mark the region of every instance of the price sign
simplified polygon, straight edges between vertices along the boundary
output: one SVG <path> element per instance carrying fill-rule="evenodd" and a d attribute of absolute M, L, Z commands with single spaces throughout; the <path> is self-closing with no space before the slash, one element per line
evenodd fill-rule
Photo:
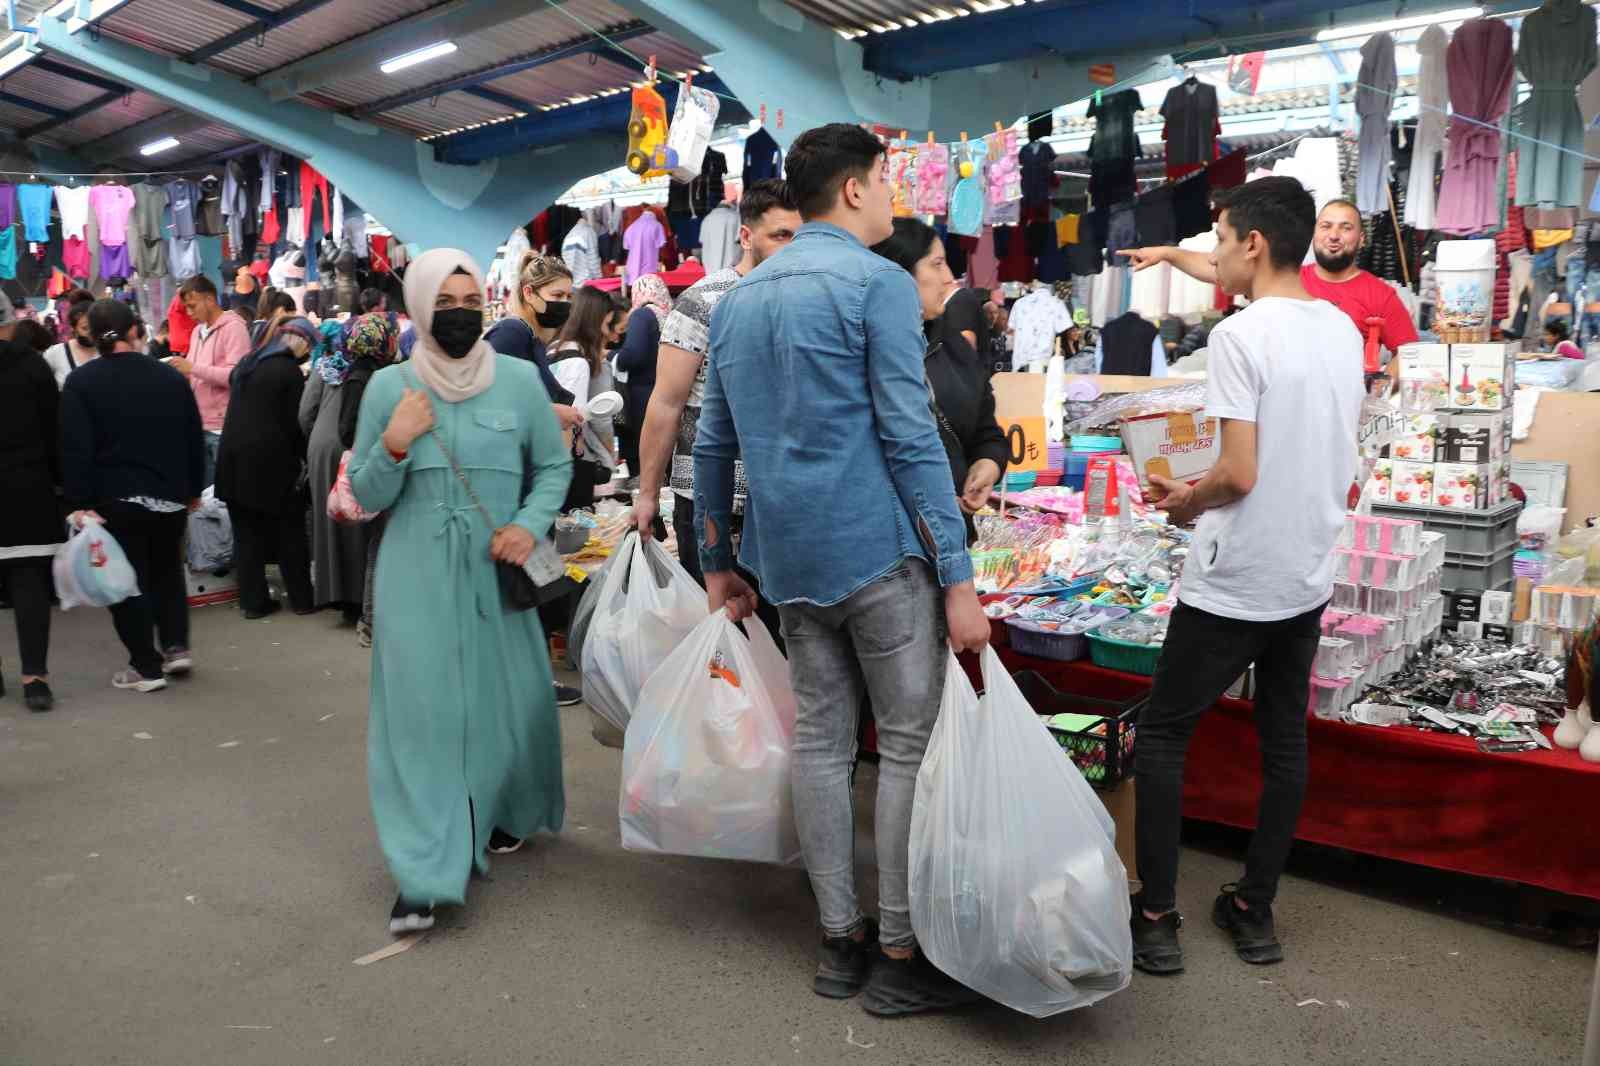
<path fill-rule="evenodd" d="M 1008 450 L 1008 471 L 1042 471 L 1048 469 L 1048 453 L 1045 420 L 1042 416 L 1024 416 L 1020 417 L 999 417 L 997 421 L 1006 434 Z"/>

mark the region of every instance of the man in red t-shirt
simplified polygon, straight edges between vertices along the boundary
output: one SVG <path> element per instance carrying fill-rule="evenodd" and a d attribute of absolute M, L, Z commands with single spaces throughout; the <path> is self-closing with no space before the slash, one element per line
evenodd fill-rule
<path fill-rule="evenodd" d="M 1375 355 L 1378 344 L 1394 353 L 1400 345 L 1417 341 L 1419 336 L 1407 309 L 1391 285 L 1355 265 L 1364 238 L 1360 213 L 1354 204 L 1338 198 L 1327 203 L 1318 214 L 1312 245 L 1315 261 L 1301 268 L 1301 282 L 1311 295 L 1329 301 L 1349 315 L 1367 342 L 1369 352 Z M 1119 254 L 1127 257 L 1136 271 L 1164 262 L 1200 281 L 1215 283 L 1216 270 L 1209 254 L 1166 246 L 1122 250 Z M 1398 364 L 1392 359 L 1388 365 L 1391 378 L 1397 376 Z"/>

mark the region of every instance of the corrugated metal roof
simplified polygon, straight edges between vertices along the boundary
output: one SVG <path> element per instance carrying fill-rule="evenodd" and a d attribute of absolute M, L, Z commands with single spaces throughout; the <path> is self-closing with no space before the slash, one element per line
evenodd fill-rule
<path fill-rule="evenodd" d="M 671 72 L 698 70 L 703 62 L 698 54 L 662 34 L 650 34 L 617 46 L 637 58 L 637 65 L 612 50 L 618 62 L 582 56 L 511 75 L 489 83 L 489 87 L 538 105 L 553 105 L 567 102 L 573 98 L 592 95 L 601 90 L 625 87 L 642 77 L 642 67 L 650 55 L 655 55 L 660 69 Z M 630 79 L 629 70 L 636 72 Z"/>
<path fill-rule="evenodd" d="M 561 12 L 566 12 L 590 25 L 606 29 L 632 21 L 627 14 L 607 0 L 572 0 L 558 10 L 545 7 L 491 29 L 455 39 L 457 51 L 444 59 L 422 64 L 388 75 L 374 67 L 352 71 L 350 76 L 320 88 L 315 95 L 340 107 L 354 107 L 445 80 L 455 78 L 587 38 L 589 33 Z"/>
<path fill-rule="evenodd" d="M 435 6 L 439 0 L 336 0 L 279 28 L 269 31 L 259 46 L 254 42 L 243 44 L 212 58 L 208 64 L 247 78 L 258 76 Z M 194 0 L 136 0 L 140 3 L 162 2 L 179 4 Z"/>
<path fill-rule="evenodd" d="M 136 92 L 107 106 L 82 117 L 67 125 L 52 131 L 63 144 L 77 146 L 110 135 L 138 122 L 166 113 L 172 109 L 167 103 L 142 92 Z"/>
<path fill-rule="evenodd" d="M 435 101 L 422 101 L 383 113 L 379 118 L 386 124 L 402 129 L 419 137 L 433 135 L 446 130 L 454 130 L 479 124 L 511 114 L 506 107 L 462 93 L 452 93 L 439 98 Z"/>
<path fill-rule="evenodd" d="M 49 115 L 0 100 L 0 128 L 13 131 L 26 128 L 42 122 L 49 121 Z"/>
<path fill-rule="evenodd" d="M 209 0 L 131 0 L 100 23 L 106 33 L 150 51 L 171 56 L 185 55 L 250 24 L 248 17 Z"/>
<path fill-rule="evenodd" d="M 928 0 L 785 0 L 789 5 L 821 23 L 830 26 L 851 37 L 884 32 L 1015 7 L 1026 6 L 1030 0 L 947 0 L 941 3 Z"/>
<path fill-rule="evenodd" d="M 53 73 L 44 71 L 30 64 L 19 69 L 4 79 L 3 87 L 6 92 L 38 101 L 63 110 L 68 110 L 103 94 L 103 89 Z"/>
<path fill-rule="evenodd" d="M 180 134 L 180 147 L 158 158 L 162 169 L 174 168 L 190 161 L 201 159 L 254 140 L 231 127 L 219 124 L 212 124 L 200 129 Z"/>

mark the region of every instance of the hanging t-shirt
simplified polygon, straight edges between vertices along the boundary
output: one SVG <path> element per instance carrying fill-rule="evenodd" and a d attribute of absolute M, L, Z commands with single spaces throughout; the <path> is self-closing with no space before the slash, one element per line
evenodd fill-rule
<path fill-rule="evenodd" d="M 1218 99 L 1215 86 L 1195 79 L 1189 79 L 1169 90 L 1160 109 L 1165 120 L 1166 160 L 1168 168 L 1205 163 L 1213 159 L 1216 135 L 1220 132 Z"/>
<path fill-rule="evenodd" d="M 1215 327 L 1209 336 L 1206 414 L 1213 417 L 1255 423 L 1257 435 L 1256 483 L 1251 491 L 1236 502 L 1209 510 L 1199 520 L 1179 595 L 1181 603 L 1220 616 L 1249 621 L 1280 621 L 1315 609 L 1330 599 L 1334 575 L 1333 547 L 1343 523 L 1358 460 L 1356 441 L 1363 395 L 1361 338 L 1344 314 L 1324 302 L 1271 297 L 1259 299 Z"/>
<path fill-rule="evenodd" d="M 783 153 L 777 142 L 763 127 L 759 127 L 745 142 L 742 176 L 744 188 L 748 189 L 752 182 L 780 177 L 782 172 Z"/>
<path fill-rule="evenodd" d="M 17 186 L 17 194 L 21 216 L 24 224 L 24 236 L 27 241 L 41 244 L 49 242 L 50 203 L 53 195 L 49 185 L 26 183 Z"/>
<path fill-rule="evenodd" d="M 1138 90 L 1128 89 L 1099 97 L 1091 102 L 1087 115 L 1096 119 L 1096 126 L 1088 151 L 1092 163 L 1106 163 L 1130 160 L 1142 153 L 1139 140 L 1134 131 L 1134 116 L 1143 106 Z"/>
<path fill-rule="evenodd" d="M 120 185 L 100 185 L 90 188 L 89 203 L 95 214 L 99 229 L 99 238 L 101 245 L 123 245 L 127 243 L 127 223 L 135 204 L 134 194 L 128 187 Z"/>
<path fill-rule="evenodd" d="M 642 275 L 655 272 L 661 257 L 661 249 L 665 242 L 665 231 L 652 211 L 640 215 L 624 233 L 624 243 L 627 250 L 627 259 L 624 271 L 624 281 L 630 285 Z"/>
<path fill-rule="evenodd" d="M 1022 201 L 1024 211 L 1047 203 L 1054 181 L 1054 168 L 1056 153 L 1049 144 L 1041 140 L 1033 140 L 1019 151 L 1019 162 L 1021 173 Z"/>
<path fill-rule="evenodd" d="M 89 215 L 89 201 L 90 187 L 55 186 L 55 197 L 61 220 L 63 238 L 68 239 L 72 238 L 85 239 Z"/>
<path fill-rule="evenodd" d="M 166 189 L 171 211 L 173 235 L 180 238 L 193 238 L 197 232 L 195 216 L 198 198 L 198 189 L 195 183 L 186 179 L 179 179 L 167 184 Z"/>
<path fill-rule="evenodd" d="M 1010 313 L 1009 324 L 1014 337 L 1013 354 L 1013 365 L 1017 370 L 1025 369 L 1030 365 L 1047 363 L 1054 353 L 1056 337 L 1072 325 L 1072 317 L 1065 304 L 1048 289 L 1039 289 L 1019 299 L 1013 306 Z"/>

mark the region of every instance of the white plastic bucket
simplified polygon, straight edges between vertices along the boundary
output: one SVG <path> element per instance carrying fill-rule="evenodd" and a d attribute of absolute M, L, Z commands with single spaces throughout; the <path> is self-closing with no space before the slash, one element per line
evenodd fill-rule
<path fill-rule="evenodd" d="M 1434 329 L 1442 336 L 1459 331 L 1488 331 L 1492 326 L 1496 249 L 1495 241 L 1491 239 L 1444 241 L 1438 245 L 1435 267 L 1438 287 Z"/>

